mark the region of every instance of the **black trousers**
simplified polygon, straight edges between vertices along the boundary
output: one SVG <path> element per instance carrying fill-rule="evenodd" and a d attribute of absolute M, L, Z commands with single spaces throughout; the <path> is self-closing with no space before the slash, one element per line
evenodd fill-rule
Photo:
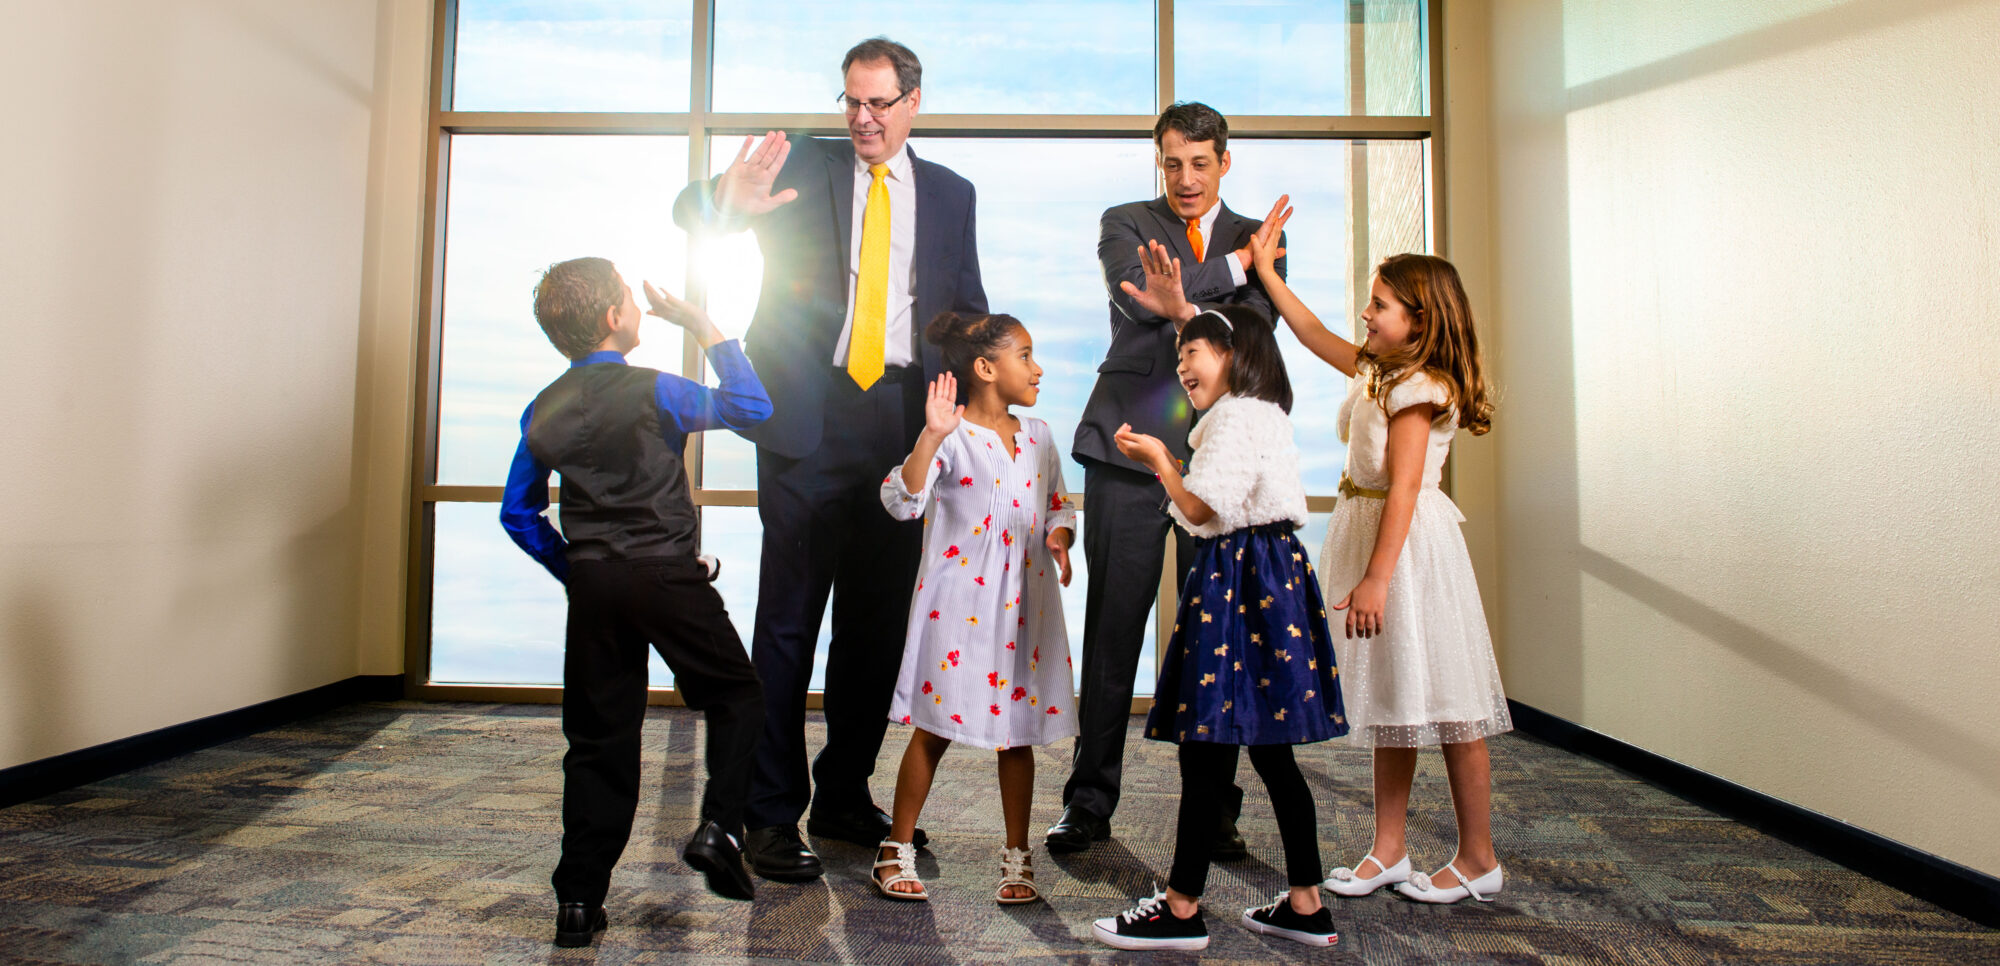
<path fill-rule="evenodd" d="M 1159 481 L 1148 474 L 1086 459 L 1083 546 L 1089 574 L 1082 653 L 1083 668 L 1078 699 L 1079 734 L 1074 751 L 1072 772 L 1063 789 L 1063 802 L 1109 820 L 1119 801 L 1122 776 L 1122 759 L 1146 623 L 1156 601 L 1167 535 L 1174 534 L 1178 566 L 1175 583 L 1183 583 L 1194 556 L 1192 539 L 1164 511 L 1165 492 Z M 1240 811 L 1241 790 L 1230 784 L 1234 797 L 1225 802 L 1224 814 L 1232 820 Z"/>
<path fill-rule="evenodd" d="M 646 705 L 648 643 L 660 652 L 688 706 L 705 712 L 708 780 L 701 815 L 740 837 L 751 755 L 762 727 L 763 697 L 758 679 L 720 598 L 697 560 L 693 556 L 635 561 L 575 561 L 571 565 L 564 669 L 563 730 L 570 746 L 564 760 L 562 856 L 552 878 L 560 902 L 602 903 L 612 871 L 630 835 L 638 794 L 641 728 Z"/>
<path fill-rule="evenodd" d="M 766 690 L 765 735 L 755 763 L 746 821 L 751 828 L 796 824 L 809 804 L 845 811 L 873 804 L 868 785 L 884 735 L 900 665 L 922 540 L 922 522 L 892 519 L 879 501 L 882 478 L 905 460 L 921 426 L 925 389 L 917 370 L 895 370 L 864 392 L 843 372 L 833 374 L 825 401 L 823 440 L 815 452 L 794 460 L 760 448 L 758 455 L 759 511 L 763 526 L 762 557 L 752 658 Z M 829 594 L 832 599 L 831 632 L 823 696 L 828 740 L 808 769 L 804 728 L 806 698 Z"/>
<path fill-rule="evenodd" d="M 1182 787 L 1173 864 L 1168 880 L 1170 888 L 1189 896 L 1202 896 L 1215 842 L 1214 829 L 1224 809 L 1228 786 L 1236 771 L 1239 746 L 1201 742 L 1184 742 L 1178 746 Z M 1261 745 L 1249 747 L 1249 758 L 1270 795 L 1285 854 L 1288 885 L 1309 887 L 1321 883 L 1323 876 L 1318 845 L 1316 812 L 1312 793 L 1297 765 L 1290 745 Z"/>

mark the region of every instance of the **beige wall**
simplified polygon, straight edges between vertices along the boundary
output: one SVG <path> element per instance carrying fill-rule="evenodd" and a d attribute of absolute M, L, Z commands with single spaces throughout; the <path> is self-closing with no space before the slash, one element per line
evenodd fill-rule
<path fill-rule="evenodd" d="M 8 4 L 0 58 L 0 87 L 11 91 L 8 149 L 0 154 L 6 346 L 0 350 L 0 436 L 13 512 L 0 534 L 0 768 L 366 674 L 400 669 L 400 578 L 410 391 L 409 365 L 428 24 L 423 1 L 136 0 L 93 4 Z"/>
<path fill-rule="evenodd" d="M 2000 85 L 1992 64 L 2000 2 L 1925 0 L 1693 0 L 1685 3 L 1507 0 L 1461 20 L 1490 16 L 1488 338 L 1502 392 L 1490 489 L 1467 496 L 1496 506 L 1497 568 L 1482 576 L 1497 594 L 1505 680 L 1512 696 L 1635 745 L 1993 874 L 2000 867 L 2000 559 Z"/>

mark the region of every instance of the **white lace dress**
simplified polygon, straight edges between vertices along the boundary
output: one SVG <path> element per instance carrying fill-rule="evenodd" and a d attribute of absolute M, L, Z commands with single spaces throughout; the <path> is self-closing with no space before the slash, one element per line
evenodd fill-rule
<path fill-rule="evenodd" d="M 1509 731 L 1512 727 L 1470 559 L 1459 525 L 1465 518 L 1438 486 L 1456 427 L 1443 385 L 1419 372 L 1393 388 L 1387 401 L 1390 414 L 1426 401 L 1439 407 L 1430 429 L 1421 489 L 1407 539 L 1390 578 L 1381 634 L 1368 639 L 1347 639 L 1341 632 L 1345 614 L 1329 609 L 1352 743 L 1366 747 L 1414 747 L 1470 741 Z M 1318 571 L 1328 607 L 1347 596 L 1365 574 L 1379 530 L 1385 500 L 1367 495 L 1343 495 L 1332 513 Z M 1390 485 L 1387 467 L 1388 415 L 1366 391 L 1366 378 L 1357 378 L 1337 417 L 1342 438 L 1348 445 L 1346 471 L 1357 489 L 1384 491 Z"/>
<path fill-rule="evenodd" d="M 1070 654 L 1059 591 L 1059 569 L 1045 549 L 1046 533 L 1057 528 L 1075 529 L 1076 509 L 1066 498 L 1060 470 L 1063 454 L 1045 421 L 1022 415 L 1019 430 L 1008 440 L 995 430 L 965 421 L 941 444 L 921 491 L 907 490 L 899 465 L 882 480 L 882 506 L 899 519 L 925 518 L 924 549 L 890 718 L 960 743 L 997 749 L 1050 743 L 1077 734 Z"/>

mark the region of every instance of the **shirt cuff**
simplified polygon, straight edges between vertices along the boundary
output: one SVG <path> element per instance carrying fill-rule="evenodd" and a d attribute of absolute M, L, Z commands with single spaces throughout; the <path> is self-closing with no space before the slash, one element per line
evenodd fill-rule
<path fill-rule="evenodd" d="M 1232 251 L 1227 258 L 1229 270 L 1233 285 L 1239 289 L 1248 283 L 1247 273 L 1240 261 Z"/>

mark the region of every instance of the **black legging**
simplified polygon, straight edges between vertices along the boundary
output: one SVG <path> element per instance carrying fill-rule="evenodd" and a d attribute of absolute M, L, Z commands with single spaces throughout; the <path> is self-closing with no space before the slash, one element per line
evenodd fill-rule
<path fill-rule="evenodd" d="M 1185 741 L 1178 746 L 1182 786 L 1174 859 L 1168 882 L 1170 888 L 1193 898 L 1204 892 L 1224 791 L 1231 790 L 1238 759 L 1238 745 Z M 1317 835 L 1317 822 L 1313 797 L 1288 745 L 1256 745 L 1249 748 L 1250 761 L 1268 790 L 1285 851 L 1288 884 L 1295 886 L 1316 886 L 1323 878 Z"/>

